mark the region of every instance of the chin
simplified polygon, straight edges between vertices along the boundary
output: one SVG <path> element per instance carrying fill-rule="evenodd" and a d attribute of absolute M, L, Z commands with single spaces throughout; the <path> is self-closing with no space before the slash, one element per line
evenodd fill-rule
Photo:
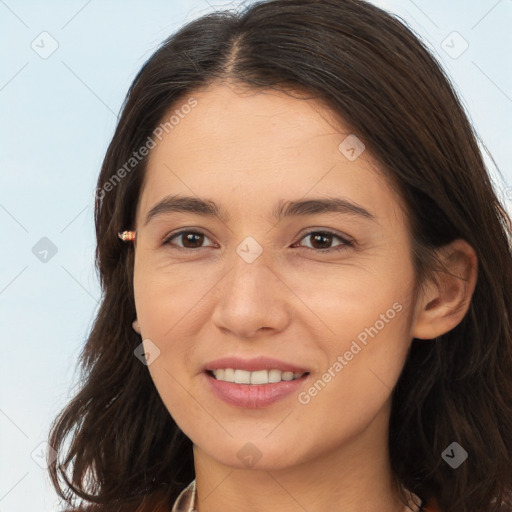
<path fill-rule="evenodd" d="M 205 444 L 194 443 L 207 457 L 213 459 L 219 464 L 236 469 L 251 469 L 264 471 L 284 469 L 307 461 L 301 459 L 304 454 L 297 451 L 297 445 L 290 442 L 284 444 L 281 439 L 277 439 L 271 440 L 263 435 L 261 438 L 252 437 L 252 442 L 249 438 L 232 438 L 211 445 L 211 439 Z"/>

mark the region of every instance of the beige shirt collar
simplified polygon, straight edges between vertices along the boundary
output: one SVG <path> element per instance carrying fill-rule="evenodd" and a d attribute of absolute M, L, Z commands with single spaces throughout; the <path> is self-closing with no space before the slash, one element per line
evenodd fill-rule
<path fill-rule="evenodd" d="M 176 500 L 174 504 L 171 512 L 196 512 L 195 504 L 196 502 L 196 480 L 194 479 L 180 494 Z"/>
<path fill-rule="evenodd" d="M 194 479 L 180 494 L 174 504 L 171 512 L 196 512 L 196 480 Z M 406 508 L 404 512 L 415 511 L 421 510 L 421 500 L 413 493 L 409 493 L 410 499 L 411 497 L 410 506 Z"/>

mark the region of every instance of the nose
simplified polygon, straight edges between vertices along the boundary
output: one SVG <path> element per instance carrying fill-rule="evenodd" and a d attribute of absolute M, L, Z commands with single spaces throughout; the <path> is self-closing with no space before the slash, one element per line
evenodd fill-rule
<path fill-rule="evenodd" d="M 217 300 L 212 315 L 212 321 L 219 329 L 238 338 L 253 338 L 262 335 L 270 335 L 274 332 L 285 330 L 291 319 L 290 301 L 293 295 L 276 271 L 270 267 L 261 254 L 257 259 L 250 263 L 235 254 L 231 268 L 217 286 Z"/>

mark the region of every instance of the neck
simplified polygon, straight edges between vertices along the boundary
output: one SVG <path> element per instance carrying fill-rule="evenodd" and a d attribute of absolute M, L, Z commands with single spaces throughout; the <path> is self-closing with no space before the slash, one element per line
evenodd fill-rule
<path fill-rule="evenodd" d="M 262 510 L 278 510 L 282 512 L 295 512 L 303 510 L 310 512 L 324 512 L 329 509 L 344 512 L 402 512 L 404 508 L 391 471 L 387 439 L 388 435 L 389 405 L 380 412 L 363 432 L 328 451 L 289 467 L 277 467 L 273 465 L 259 469 L 237 468 L 221 464 L 194 444 L 194 457 L 197 491 L 197 512 L 258 512 Z"/>

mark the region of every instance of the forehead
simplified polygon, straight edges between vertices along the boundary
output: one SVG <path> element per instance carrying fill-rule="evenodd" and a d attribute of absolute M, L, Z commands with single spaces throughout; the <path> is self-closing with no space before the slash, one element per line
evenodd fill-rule
<path fill-rule="evenodd" d="M 402 201 L 379 172 L 377 163 L 365 149 L 356 160 L 347 158 L 343 150 L 345 142 L 354 140 L 350 129 L 322 102 L 312 99 L 304 99 L 295 91 L 292 96 L 280 91 L 247 89 L 225 84 L 220 84 L 199 90 L 175 103 L 164 118 L 164 122 L 174 114 L 174 124 L 156 143 L 150 154 L 137 216 L 146 212 L 158 201 L 169 194 L 195 195 L 199 197 L 218 198 L 226 209 L 236 209 L 238 215 L 243 215 L 245 210 L 254 212 L 272 208 L 281 199 L 293 199 L 336 194 L 367 205 L 369 210 L 377 216 L 396 215 Z M 192 97 L 196 103 L 193 108 L 182 108 L 189 103 Z"/>
<path fill-rule="evenodd" d="M 192 96 L 198 104 L 179 119 L 165 139 L 153 153 L 152 158 L 157 159 L 160 153 L 165 152 L 166 148 L 175 151 L 178 143 L 184 151 L 193 149 L 214 150 L 217 156 L 223 155 L 227 158 L 234 156 L 239 152 L 256 157 L 262 144 L 275 154 L 276 149 L 284 154 L 293 150 L 299 151 L 307 145 L 316 144 L 318 138 L 346 132 L 350 133 L 335 117 L 334 113 L 319 100 L 304 98 L 305 94 L 295 91 L 287 93 L 269 89 L 257 90 L 235 84 L 226 84 L 222 83 L 204 88 L 176 102 L 169 110 L 168 114 L 180 111 Z"/>

